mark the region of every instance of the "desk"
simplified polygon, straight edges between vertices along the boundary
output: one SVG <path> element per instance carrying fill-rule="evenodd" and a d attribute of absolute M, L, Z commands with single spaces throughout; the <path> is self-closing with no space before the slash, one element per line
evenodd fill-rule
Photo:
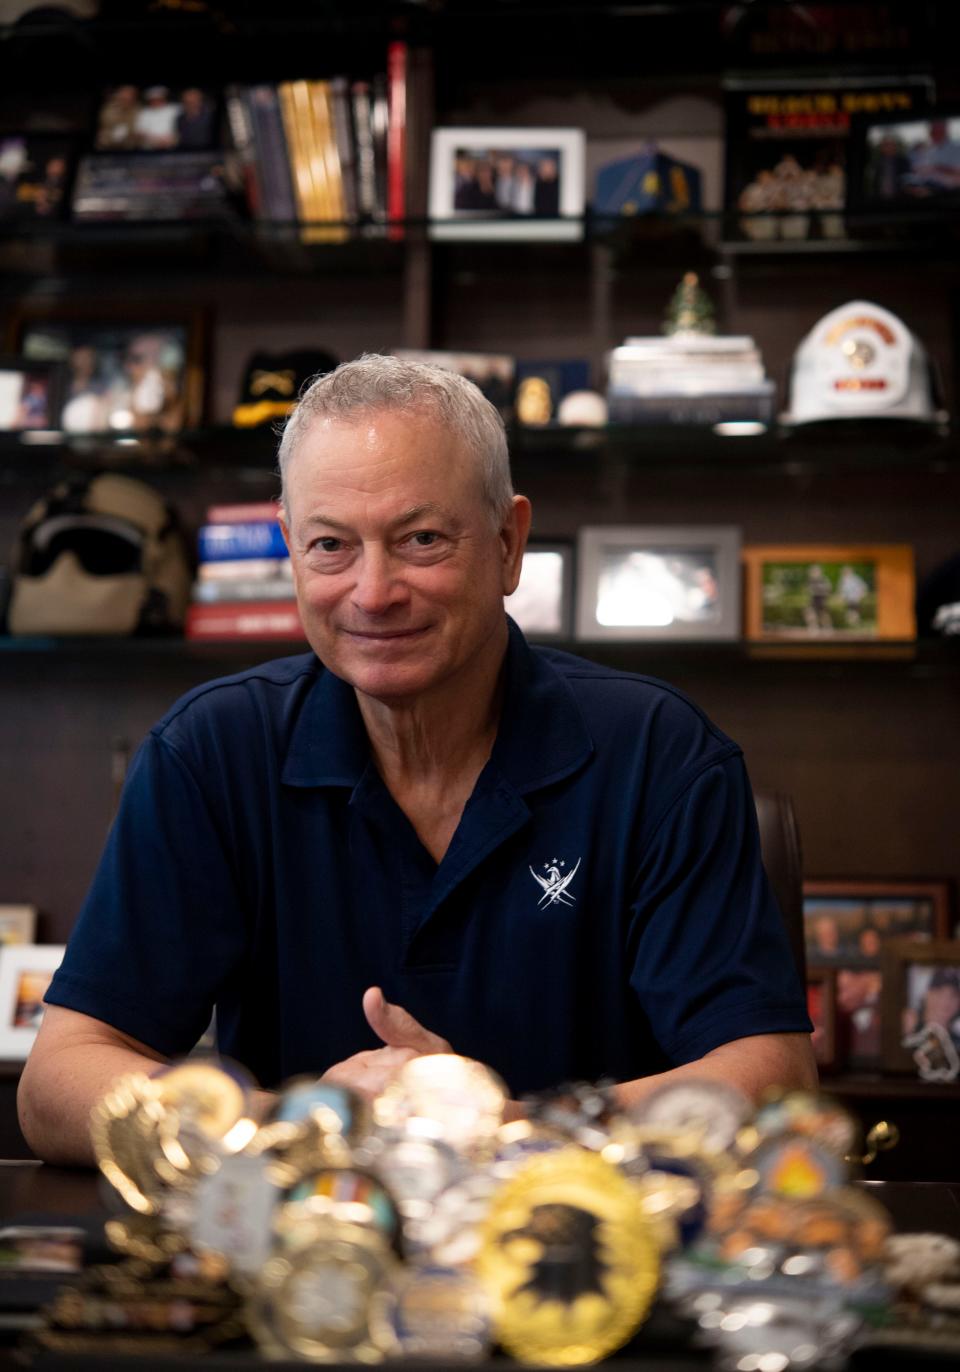
<path fill-rule="evenodd" d="M 57 1168 L 30 1162 L 0 1162 L 0 1221 L 7 1223 L 69 1219 L 95 1235 L 105 1212 L 99 1175 L 89 1170 Z M 960 1184 L 932 1182 L 860 1182 L 860 1186 L 886 1206 L 900 1231 L 937 1231 L 960 1239 Z M 34 1362 L 38 1372 L 106 1372 L 149 1367 L 150 1372 L 254 1372 L 265 1364 L 252 1353 L 215 1353 L 203 1358 L 126 1358 L 105 1356 L 69 1357 L 45 1355 Z M 643 1333 L 628 1353 L 611 1360 L 616 1372 L 709 1372 L 711 1361 L 707 1352 L 655 1346 L 645 1351 Z M 868 1347 L 855 1352 L 850 1362 L 851 1372 L 913 1372 L 919 1367 L 943 1369 L 957 1366 L 957 1356 Z M 444 1364 L 403 1363 L 404 1372 L 444 1372 Z M 10 1350 L 0 1350 L 0 1369 L 17 1367 Z M 302 1372 L 307 1363 L 271 1363 L 271 1368 Z M 515 1365 L 499 1357 L 492 1365 L 507 1372 Z M 344 1367 L 335 1372 L 356 1372 L 356 1365 L 351 1369 Z"/>

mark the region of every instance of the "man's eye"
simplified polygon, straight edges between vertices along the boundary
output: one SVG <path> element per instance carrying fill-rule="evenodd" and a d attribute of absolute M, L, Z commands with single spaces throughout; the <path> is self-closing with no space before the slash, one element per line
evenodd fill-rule
<path fill-rule="evenodd" d="M 439 540 L 440 536 L 438 533 L 431 531 L 418 531 L 411 536 L 411 540 L 416 546 L 423 547 L 428 547 L 433 546 Z"/>
<path fill-rule="evenodd" d="M 340 550 L 343 546 L 341 540 L 331 536 L 318 538 L 313 546 L 318 549 L 324 552 L 335 552 Z"/>

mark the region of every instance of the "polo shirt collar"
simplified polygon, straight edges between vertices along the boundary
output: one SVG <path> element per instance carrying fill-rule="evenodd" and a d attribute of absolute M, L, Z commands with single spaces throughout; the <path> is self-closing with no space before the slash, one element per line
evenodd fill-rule
<path fill-rule="evenodd" d="M 594 746 L 570 686 L 545 657 L 532 651 L 518 626 L 508 618 L 509 637 L 505 663 L 504 694 L 501 723 L 488 766 L 521 793 L 544 787 L 576 771 L 590 757 Z M 370 762 L 369 742 L 353 688 L 328 670 L 323 670 L 308 695 L 292 732 L 282 772 L 283 783 L 296 786 L 357 786 Z"/>

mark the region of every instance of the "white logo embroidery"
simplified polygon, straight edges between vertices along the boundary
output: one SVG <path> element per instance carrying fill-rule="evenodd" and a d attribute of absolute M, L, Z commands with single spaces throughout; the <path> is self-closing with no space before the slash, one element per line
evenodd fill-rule
<path fill-rule="evenodd" d="M 569 894 L 568 889 L 583 859 L 579 857 L 574 867 L 564 875 L 562 868 L 566 866 L 565 862 L 555 858 L 542 864 L 546 875 L 541 875 L 529 866 L 531 874 L 542 889 L 543 893 L 538 903 L 538 908 L 556 903 L 571 905 L 575 903 L 575 898 Z"/>

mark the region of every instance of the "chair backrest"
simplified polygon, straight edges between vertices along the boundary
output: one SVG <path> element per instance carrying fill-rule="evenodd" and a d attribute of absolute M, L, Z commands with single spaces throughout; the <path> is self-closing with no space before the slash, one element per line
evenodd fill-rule
<path fill-rule="evenodd" d="M 799 832 L 793 805 L 790 796 L 779 792 L 757 792 L 754 797 L 759 829 L 762 859 L 772 888 L 782 911 L 795 961 L 804 985 L 806 977 L 802 882 L 802 854 Z"/>

